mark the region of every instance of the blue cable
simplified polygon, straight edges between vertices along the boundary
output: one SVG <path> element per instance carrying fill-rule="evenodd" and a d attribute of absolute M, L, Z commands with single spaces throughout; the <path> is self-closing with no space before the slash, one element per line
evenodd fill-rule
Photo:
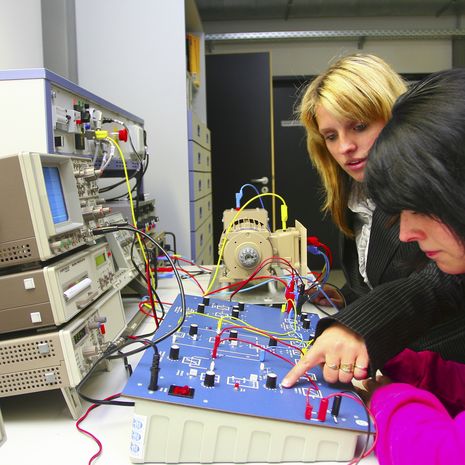
<path fill-rule="evenodd" d="M 243 194 L 243 189 L 246 187 L 250 187 L 255 191 L 257 195 L 261 195 L 258 189 L 254 185 L 250 184 L 245 184 L 241 187 L 239 192 L 235 194 L 236 200 L 236 208 L 239 209 L 240 207 L 240 202 L 242 198 Z M 261 197 L 260 196 L 259 200 L 263 209 L 265 209 L 263 201 Z"/>
<path fill-rule="evenodd" d="M 315 281 L 316 286 L 319 292 L 321 292 L 331 305 L 339 312 L 339 309 L 332 301 L 324 290 L 321 284 L 325 284 L 329 277 L 329 261 L 328 257 L 315 246 L 307 246 L 307 250 L 314 255 L 320 255 L 324 257 L 325 263 L 325 275 L 321 281 Z"/>

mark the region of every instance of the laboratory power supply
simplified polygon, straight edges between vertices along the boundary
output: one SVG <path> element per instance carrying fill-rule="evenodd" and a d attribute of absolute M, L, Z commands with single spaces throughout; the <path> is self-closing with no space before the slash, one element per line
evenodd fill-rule
<path fill-rule="evenodd" d="M 119 337 L 126 327 L 126 318 L 120 292 L 116 289 L 108 292 L 70 322 L 58 329 L 43 332 L 15 334 L 3 336 L 0 345 L 0 397 L 57 389 L 61 389 L 73 417 L 79 415 L 82 409 L 81 402 L 74 388 L 89 371 L 111 342 Z"/>
<path fill-rule="evenodd" d="M 48 326 L 58 326 L 68 321 L 75 315 L 84 309 L 112 286 L 115 272 L 110 249 L 108 243 L 102 243 L 90 247 L 44 267 L 0 276 L 0 293 L 3 297 L 0 302 L 0 334 L 21 330 L 36 329 Z"/>

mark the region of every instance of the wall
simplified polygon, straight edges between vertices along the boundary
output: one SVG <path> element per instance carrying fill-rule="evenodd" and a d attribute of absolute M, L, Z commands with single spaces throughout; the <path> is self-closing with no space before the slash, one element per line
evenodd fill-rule
<path fill-rule="evenodd" d="M 129 7 L 126 0 L 78 0 L 76 4 L 77 41 L 79 85 L 144 119 L 150 155 L 150 164 L 144 180 L 144 190 L 156 199 L 157 213 L 160 218 L 159 229 L 174 232 L 178 238 L 178 250 L 189 257 L 188 233 L 190 229 L 189 217 L 187 156 L 181 159 L 187 148 L 185 25 L 184 0 L 137 0 L 137 7 Z"/>
<path fill-rule="evenodd" d="M 0 69 L 43 68 L 49 69 L 73 82 L 77 82 L 77 67 L 74 4 L 74 0 L 16 0 L 2 3 L 2 13 L 0 17 Z"/>
<path fill-rule="evenodd" d="M 77 83 L 78 79 L 77 70 L 76 41 L 75 8 L 75 0 L 42 0 L 42 30 L 44 59 L 45 67 L 64 77 L 73 82 Z"/>
<path fill-rule="evenodd" d="M 40 0 L 14 0 L 16 1 L 2 2 L 2 10 L 0 16 L 0 69 L 31 68 L 44 66 L 44 60 L 42 48 L 42 37 L 41 4 Z"/>
<path fill-rule="evenodd" d="M 317 74 L 326 68 L 329 61 L 339 55 L 359 51 L 357 40 L 314 40 L 303 41 L 255 42 L 238 41 L 231 43 L 214 42 L 209 50 L 207 45 L 207 53 L 234 53 L 270 51 L 272 55 L 272 71 L 274 76 L 297 76 Z M 309 31 L 372 30 L 451 30 L 457 27 L 456 17 L 446 16 L 437 18 L 422 17 L 400 18 L 341 18 L 302 20 L 272 21 L 204 22 L 205 35 L 218 33 L 237 32 Z M 362 51 L 380 55 L 400 73 L 424 73 L 452 67 L 452 39 L 374 39 L 366 38 Z"/>

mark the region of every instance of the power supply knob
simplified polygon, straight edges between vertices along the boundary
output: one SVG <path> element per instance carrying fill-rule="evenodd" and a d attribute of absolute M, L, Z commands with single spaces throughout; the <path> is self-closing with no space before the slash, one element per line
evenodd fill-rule
<path fill-rule="evenodd" d="M 203 297 L 202 303 L 206 306 L 209 306 L 210 302 L 210 298 L 208 297 Z"/>
<path fill-rule="evenodd" d="M 204 386 L 209 387 L 213 387 L 215 383 L 215 372 L 210 370 L 206 372 L 204 380 Z"/>
<path fill-rule="evenodd" d="M 192 336 L 193 336 L 197 335 L 198 331 L 198 325 L 194 323 L 190 325 L 189 331 L 189 335 Z"/>
<path fill-rule="evenodd" d="M 235 318 L 239 318 L 239 316 L 240 312 L 238 308 L 234 307 L 233 307 L 231 315 Z"/>
<path fill-rule="evenodd" d="M 199 303 L 197 308 L 197 312 L 200 313 L 204 314 L 205 312 L 205 304 L 203 303 Z"/>
<path fill-rule="evenodd" d="M 174 344 L 175 345 L 172 345 L 170 349 L 169 358 L 172 360 L 178 360 L 179 358 L 179 354 L 180 348 L 179 346 Z"/>
<path fill-rule="evenodd" d="M 266 387 L 269 389 L 276 389 L 277 383 L 277 375 L 274 373 L 268 373 L 267 376 L 266 383 Z"/>
<path fill-rule="evenodd" d="M 310 327 L 310 320 L 309 318 L 305 318 L 302 323 L 304 329 L 309 329 Z"/>
<path fill-rule="evenodd" d="M 237 339 L 238 335 L 238 331 L 234 329 L 233 329 L 231 330 L 230 330 L 229 334 L 229 338 L 233 339 Z"/>

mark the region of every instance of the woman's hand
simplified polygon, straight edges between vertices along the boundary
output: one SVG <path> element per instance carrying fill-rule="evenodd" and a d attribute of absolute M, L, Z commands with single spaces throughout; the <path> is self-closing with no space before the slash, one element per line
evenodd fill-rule
<path fill-rule="evenodd" d="M 364 379 L 368 377 L 369 356 L 363 338 L 348 328 L 338 323 L 335 323 L 324 331 L 309 350 L 291 370 L 290 370 L 281 383 L 283 387 L 291 387 L 309 370 L 319 364 L 323 364 L 323 375 L 325 380 L 329 383 L 341 382 L 348 383 L 353 379 Z"/>
<path fill-rule="evenodd" d="M 312 303 L 323 306 L 332 306 L 333 303 L 339 309 L 344 306 L 344 299 L 341 293 L 334 286 L 330 285 L 323 285 L 322 287 L 327 296 L 331 299 L 332 303 L 328 300 L 326 296 L 316 286 L 307 291 L 307 295 L 309 296 L 309 302 Z"/>

